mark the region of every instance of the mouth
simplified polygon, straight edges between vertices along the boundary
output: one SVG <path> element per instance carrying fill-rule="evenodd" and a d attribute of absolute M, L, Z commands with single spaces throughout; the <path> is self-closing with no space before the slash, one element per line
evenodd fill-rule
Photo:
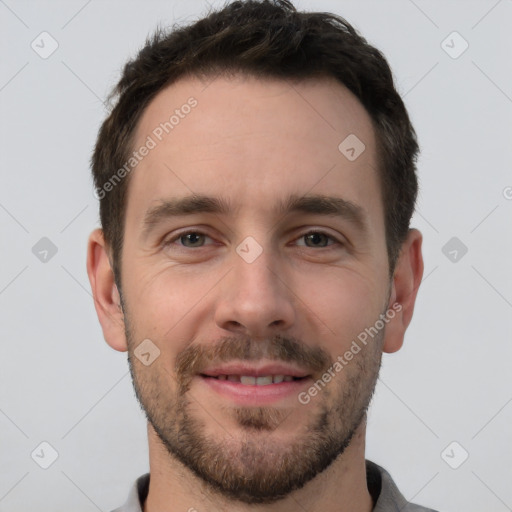
<path fill-rule="evenodd" d="M 283 382 L 289 382 L 300 381 L 308 378 L 308 376 L 299 377 L 297 376 L 278 374 L 280 375 L 267 375 L 261 376 L 245 375 L 221 374 L 214 376 L 205 374 L 201 374 L 202 378 L 215 379 L 221 381 L 227 381 L 241 384 L 247 386 L 265 386 L 273 384 L 279 384 Z"/>
<path fill-rule="evenodd" d="M 216 395 L 233 402 L 237 405 L 254 406 L 260 406 L 281 401 L 283 403 L 298 400 L 298 394 L 312 384 L 314 376 L 301 369 L 285 364 L 267 364 L 259 367 L 246 364 L 234 364 L 208 369 L 197 375 L 197 379 L 201 385 L 206 387 L 209 392 L 213 391 Z"/>

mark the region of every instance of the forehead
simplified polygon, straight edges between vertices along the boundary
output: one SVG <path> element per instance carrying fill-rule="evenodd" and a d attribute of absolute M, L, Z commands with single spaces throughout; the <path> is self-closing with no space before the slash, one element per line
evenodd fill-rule
<path fill-rule="evenodd" d="M 137 222 L 146 210 L 162 199 L 193 194 L 228 197 L 239 207 L 253 208 L 262 212 L 268 210 L 268 202 L 278 202 L 291 194 L 339 192 L 344 197 L 369 209 L 368 198 L 374 196 L 371 207 L 378 210 L 380 193 L 375 150 L 375 137 L 371 120 L 365 109 L 350 91 L 333 79 L 318 79 L 296 82 L 237 75 L 231 77 L 220 76 L 208 82 L 192 77 L 182 79 L 163 90 L 151 101 L 139 121 L 134 140 L 134 151 L 143 146 L 151 147 L 137 165 L 130 178 L 127 215 L 134 211 Z"/>

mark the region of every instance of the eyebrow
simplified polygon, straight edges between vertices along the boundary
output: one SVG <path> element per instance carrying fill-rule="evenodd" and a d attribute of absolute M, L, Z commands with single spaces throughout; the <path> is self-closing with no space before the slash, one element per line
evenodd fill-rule
<path fill-rule="evenodd" d="M 348 200 L 338 197 L 314 194 L 301 196 L 291 195 L 284 201 L 278 203 L 275 213 L 280 216 L 295 213 L 303 213 L 327 216 L 335 216 L 349 221 L 363 233 L 367 233 L 367 221 L 362 207 Z M 144 216 L 142 233 L 145 237 L 160 223 L 170 218 L 205 213 L 218 215 L 227 214 L 235 211 L 226 199 L 195 194 L 183 197 L 163 200 L 158 204 L 148 209 Z"/>

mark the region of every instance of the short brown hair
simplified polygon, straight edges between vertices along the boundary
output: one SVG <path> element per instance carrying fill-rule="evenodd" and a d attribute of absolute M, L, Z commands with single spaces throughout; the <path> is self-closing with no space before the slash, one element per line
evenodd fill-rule
<path fill-rule="evenodd" d="M 395 89 L 391 70 L 384 56 L 372 46 L 342 17 L 328 13 L 312 12 L 298 12 L 289 0 L 247 0 L 232 2 L 192 24 L 167 31 L 157 30 L 134 59 L 125 65 L 122 75 L 109 98 L 118 98 L 110 114 L 101 126 L 91 161 L 95 188 L 100 194 L 100 218 L 105 240 L 112 253 L 113 271 L 119 291 L 121 286 L 121 256 L 125 223 L 125 214 L 129 175 L 106 189 L 114 174 L 128 161 L 137 124 L 146 107 L 159 91 L 186 76 L 214 76 L 223 72 L 248 74 L 256 77 L 300 80 L 317 77 L 334 77 L 357 97 L 370 116 L 376 133 L 383 202 L 385 210 L 386 241 L 390 272 L 392 277 L 401 246 L 407 235 L 417 196 L 416 158 L 419 150 L 415 133 L 402 100 Z"/>

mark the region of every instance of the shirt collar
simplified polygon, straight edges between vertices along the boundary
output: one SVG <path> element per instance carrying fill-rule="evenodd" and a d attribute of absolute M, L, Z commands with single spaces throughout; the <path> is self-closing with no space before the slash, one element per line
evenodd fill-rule
<path fill-rule="evenodd" d="M 369 460 L 366 460 L 366 471 L 368 488 L 373 500 L 374 504 L 373 512 L 407 512 L 409 509 L 409 504 L 397 487 L 391 476 L 385 469 Z M 149 488 L 150 474 L 146 473 L 138 478 L 132 486 L 125 504 L 111 512 L 142 512 L 142 506 L 148 494 Z M 429 509 L 419 509 L 427 511 Z"/>

